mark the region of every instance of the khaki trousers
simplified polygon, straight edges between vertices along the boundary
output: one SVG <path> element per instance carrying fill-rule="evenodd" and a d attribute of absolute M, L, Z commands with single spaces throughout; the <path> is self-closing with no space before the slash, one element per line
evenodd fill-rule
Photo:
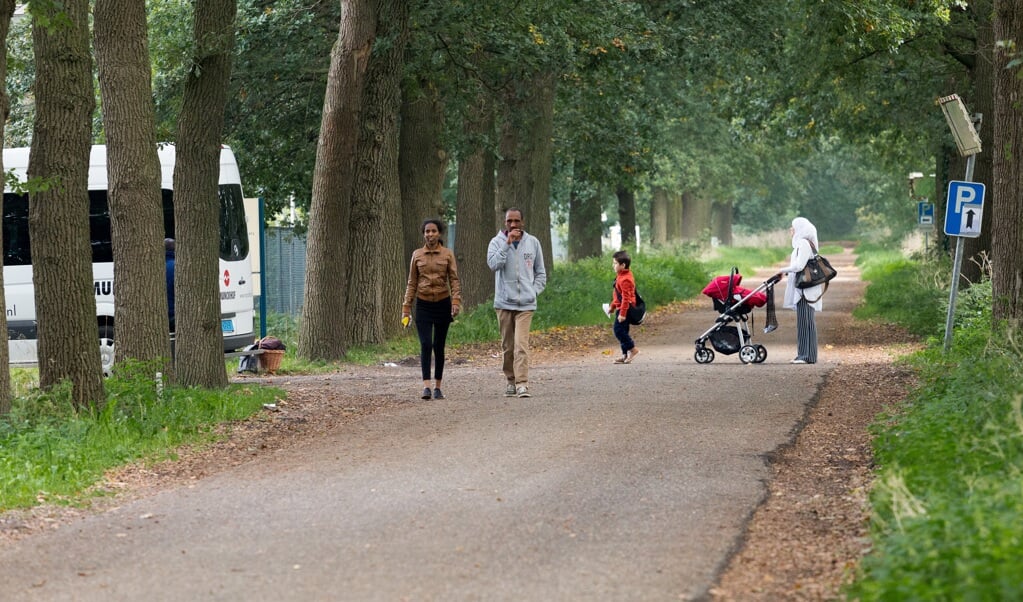
<path fill-rule="evenodd" d="M 519 385 L 526 385 L 528 380 L 529 336 L 531 321 L 534 311 L 523 311 L 496 309 L 499 324 L 503 354 L 503 371 L 508 383 Z"/>

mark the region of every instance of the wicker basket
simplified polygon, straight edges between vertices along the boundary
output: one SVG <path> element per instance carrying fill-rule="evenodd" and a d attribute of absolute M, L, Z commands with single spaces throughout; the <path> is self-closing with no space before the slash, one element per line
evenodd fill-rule
<path fill-rule="evenodd" d="M 258 357 L 260 371 L 275 374 L 278 369 L 279 369 L 285 353 L 285 350 L 280 350 L 264 349 Z"/>

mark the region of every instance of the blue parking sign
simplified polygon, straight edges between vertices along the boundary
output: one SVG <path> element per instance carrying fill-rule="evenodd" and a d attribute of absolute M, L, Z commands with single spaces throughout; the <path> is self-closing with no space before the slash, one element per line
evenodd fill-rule
<path fill-rule="evenodd" d="M 918 204 L 918 225 L 925 226 L 933 225 L 934 221 L 934 204 L 926 201 L 920 201 Z"/>
<path fill-rule="evenodd" d="M 981 183 L 962 181 L 949 181 L 944 232 L 950 236 L 970 237 L 974 238 L 980 236 L 983 211 L 983 203 L 985 186 Z"/>

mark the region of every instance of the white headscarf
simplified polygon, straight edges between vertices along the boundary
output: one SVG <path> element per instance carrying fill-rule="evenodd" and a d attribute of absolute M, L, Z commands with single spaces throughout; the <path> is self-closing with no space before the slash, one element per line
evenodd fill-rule
<path fill-rule="evenodd" d="M 801 217 L 795 217 L 792 222 L 793 233 L 792 244 L 794 249 L 800 240 L 806 239 L 812 244 L 815 249 L 819 247 L 816 228 L 808 219 Z"/>

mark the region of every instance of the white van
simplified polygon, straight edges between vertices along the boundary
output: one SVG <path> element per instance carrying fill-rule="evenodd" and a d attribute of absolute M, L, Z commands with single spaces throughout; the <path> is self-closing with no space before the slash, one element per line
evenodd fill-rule
<path fill-rule="evenodd" d="M 220 203 L 220 256 L 218 278 L 221 303 L 223 342 L 225 352 L 241 349 L 254 341 L 253 319 L 254 315 L 252 275 L 244 202 L 237 163 L 231 149 L 222 146 L 219 185 Z M 3 211 L 3 266 L 11 365 L 30 366 L 37 363 L 37 328 L 28 223 L 28 196 L 5 189 Z M 104 372 L 108 373 L 113 364 L 115 340 L 112 249 L 110 219 L 107 201 L 107 174 L 106 146 L 92 146 L 89 174 L 90 224 L 94 286 L 98 334 Z M 165 238 L 174 238 L 173 181 L 175 150 L 173 145 L 164 144 L 159 147 L 162 181 Z M 20 181 L 25 182 L 29 158 L 29 148 L 3 149 L 4 169 L 15 173 Z"/>

